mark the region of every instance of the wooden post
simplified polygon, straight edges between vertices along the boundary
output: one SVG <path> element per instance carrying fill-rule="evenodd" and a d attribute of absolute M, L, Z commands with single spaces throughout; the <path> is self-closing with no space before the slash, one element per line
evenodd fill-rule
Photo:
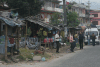
<path fill-rule="evenodd" d="M 5 60 L 7 60 L 7 39 L 8 41 L 7 36 L 7 24 L 5 24 Z"/>
<path fill-rule="evenodd" d="M 27 21 L 26 23 L 26 31 L 25 42 L 26 44 L 27 32 Z M 25 43 L 25 47 L 26 49 L 26 45 Z"/>
<path fill-rule="evenodd" d="M 0 37 L 1 35 L 1 20 L 0 22 Z"/>
<path fill-rule="evenodd" d="M 17 29 L 17 48 L 19 51 L 19 26 Z"/>
<path fill-rule="evenodd" d="M 45 44 L 45 50 L 46 48 L 46 42 Z"/>

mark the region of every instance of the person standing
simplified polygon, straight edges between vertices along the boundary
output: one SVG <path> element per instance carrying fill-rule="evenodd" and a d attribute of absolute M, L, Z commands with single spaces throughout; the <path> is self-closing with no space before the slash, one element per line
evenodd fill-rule
<path fill-rule="evenodd" d="M 73 39 L 73 35 L 71 34 L 69 39 L 70 41 L 71 47 L 70 45 L 70 49 L 73 53 L 74 52 L 73 48 L 74 50 Z"/>
<path fill-rule="evenodd" d="M 95 45 L 95 41 L 96 37 L 93 32 L 92 37 L 92 43 L 94 47 Z"/>
<path fill-rule="evenodd" d="M 80 49 L 83 49 L 83 41 L 84 37 L 80 31 L 79 38 Z"/>
<path fill-rule="evenodd" d="M 59 53 L 59 40 L 60 36 L 59 35 L 59 31 L 58 31 L 55 36 L 56 45 L 57 45 L 56 49 L 56 53 Z"/>
<path fill-rule="evenodd" d="M 78 34 L 76 33 L 74 37 L 75 37 L 75 41 L 77 45 L 78 42 Z"/>
<path fill-rule="evenodd" d="M 87 36 L 88 41 L 88 45 L 90 45 L 90 37 L 89 32 Z"/>

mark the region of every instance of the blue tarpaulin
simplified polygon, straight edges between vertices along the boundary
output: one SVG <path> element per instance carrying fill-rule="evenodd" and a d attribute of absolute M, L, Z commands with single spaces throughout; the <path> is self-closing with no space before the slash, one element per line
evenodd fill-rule
<path fill-rule="evenodd" d="M 0 54 L 4 54 L 5 52 L 5 36 L 0 36 Z M 10 44 L 9 39 L 8 40 L 7 47 L 12 47 L 16 44 Z M 8 51 L 8 48 L 7 49 Z"/>
<path fill-rule="evenodd" d="M 13 27 L 15 26 L 19 26 L 21 25 L 17 23 L 13 20 L 9 18 L 0 17 L 0 19 L 6 23 L 8 25 Z"/>

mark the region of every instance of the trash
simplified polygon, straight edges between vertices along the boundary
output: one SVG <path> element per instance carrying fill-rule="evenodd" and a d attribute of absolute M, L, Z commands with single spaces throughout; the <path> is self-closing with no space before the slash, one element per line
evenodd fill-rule
<path fill-rule="evenodd" d="M 34 53 L 30 53 L 33 55 L 34 55 Z"/>
<path fill-rule="evenodd" d="M 44 58 L 43 56 L 42 61 L 45 61 L 45 57 Z"/>

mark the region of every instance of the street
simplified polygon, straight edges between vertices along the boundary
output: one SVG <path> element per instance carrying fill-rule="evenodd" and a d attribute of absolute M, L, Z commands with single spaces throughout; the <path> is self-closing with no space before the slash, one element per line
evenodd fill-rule
<path fill-rule="evenodd" d="M 100 65 L 100 51 L 99 53 L 100 49 L 100 45 L 98 45 L 94 46 L 90 45 L 88 46 L 89 45 L 85 46 L 83 50 L 79 50 L 72 53 L 66 54 L 65 56 L 58 58 L 52 60 L 47 62 L 41 62 L 36 64 L 32 63 L 31 64 L 27 63 L 22 63 L 21 65 L 21 63 L 9 65 L 0 65 L 0 67 L 99 67 Z"/>
<path fill-rule="evenodd" d="M 46 66 L 51 67 L 99 67 L 100 65 L 100 51 L 99 53 L 100 49 L 100 46 L 98 45 L 94 46 L 94 47 L 90 45 L 91 46 L 85 46 L 83 50 L 80 50 L 73 53 L 67 55 L 62 58 L 55 60 L 54 61 L 47 64 L 46 65 Z"/>

